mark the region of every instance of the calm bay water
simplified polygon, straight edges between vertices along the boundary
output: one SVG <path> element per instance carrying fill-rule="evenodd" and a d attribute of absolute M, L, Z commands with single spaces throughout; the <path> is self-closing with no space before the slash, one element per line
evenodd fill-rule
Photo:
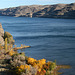
<path fill-rule="evenodd" d="M 49 60 L 54 61 L 55 59 L 57 60 L 57 64 L 66 65 L 71 65 L 72 68 L 70 69 L 62 70 L 64 73 L 61 75 L 75 75 L 75 19 L 59 19 L 43 18 L 32 18 L 18 17 L 14 17 L 0 16 L 0 22 L 2 23 L 4 30 L 10 32 L 13 36 L 15 40 L 15 44 L 18 46 L 22 45 L 21 44 L 29 45 L 32 47 L 30 48 L 24 49 L 21 51 L 20 49 L 19 52 L 25 52 L 26 55 L 37 59 L 45 58 L 48 62 Z"/>

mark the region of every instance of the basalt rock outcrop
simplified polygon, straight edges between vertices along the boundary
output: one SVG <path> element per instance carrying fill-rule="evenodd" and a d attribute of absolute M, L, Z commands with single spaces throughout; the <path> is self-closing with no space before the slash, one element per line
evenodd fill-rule
<path fill-rule="evenodd" d="M 72 4 L 62 4 L 48 5 L 34 5 L 26 6 L 22 6 L 10 8 L 0 9 L 0 15 L 3 16 L 10 16 L 23 17 L 39 17 L 52 18 L 68 18 L 75 19 L 75 3 L 70 3 Z"/>

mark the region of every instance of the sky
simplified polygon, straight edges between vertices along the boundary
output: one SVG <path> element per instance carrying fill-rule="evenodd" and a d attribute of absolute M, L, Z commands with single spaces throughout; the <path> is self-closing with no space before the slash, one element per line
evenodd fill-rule
<path fill-rule="evenodd" d="M 0 0 L 0 9 L 12 7 L 22 6 L 25 5 L 49 5 L 62 3 L 66 4 L 75 3 L 75 0 Z"/>

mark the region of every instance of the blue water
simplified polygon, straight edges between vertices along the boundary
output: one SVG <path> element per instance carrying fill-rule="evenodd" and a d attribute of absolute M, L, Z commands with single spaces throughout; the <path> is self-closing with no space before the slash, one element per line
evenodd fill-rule
<path fill-rule="evenodd" d="M 62 71 L 65 72 L 61 75 L 75 75 L 75 19 L 60 19 L 44 18 L 32 18 L 18 17 L 14 17 L 0 16 L 0 22 L 2 23 L 4 30 L 10 32 L 13 36 L 15 40 L 15 44 L 18 46 L 22 45 L 20 44 L 30 45 L 31 47 L 32 48 L 22 49 L 24 50 L 19 50 L 19 52 L 25 52 L 26 55 L 37 59 L 45 58 L 47 61 L 51 60 L 49 61 L 54 61 L 55 59 L 57 60 L 57 64 L 66 65 L 71 65 L 71 69 L 67 69 Z"/>

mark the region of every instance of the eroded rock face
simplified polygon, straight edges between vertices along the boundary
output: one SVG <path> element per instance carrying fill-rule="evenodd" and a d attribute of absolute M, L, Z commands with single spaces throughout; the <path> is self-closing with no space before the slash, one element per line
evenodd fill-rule
<path fill-rule="evenodd" d="M 4 31 L 0 22 L 0 44 L 3 45 L 4 45 L 4 38 L 3 40 L 4 35 Z"/>
<path fill-rule="evenodd" d="M 4 31 L 2 27 L 1 22 L 0 25 L 0 44 L 3 45 L 4 45 L 4 39 L 7 38 L 8 42 L 8 44 L 14 44 L 15 40 L 14 40 L 12 35 L 8 32 L 4 32 Z"/>
<path fill-rule="evenodd" d="M 0 22 L 0 36 L 4 36 L 4 31 Z"/>
<path fill-rule="evenodd" d="M 0 44 L 3 45 L 4 45 L 4 40 L 2 36 L 0 36 Z"/>

